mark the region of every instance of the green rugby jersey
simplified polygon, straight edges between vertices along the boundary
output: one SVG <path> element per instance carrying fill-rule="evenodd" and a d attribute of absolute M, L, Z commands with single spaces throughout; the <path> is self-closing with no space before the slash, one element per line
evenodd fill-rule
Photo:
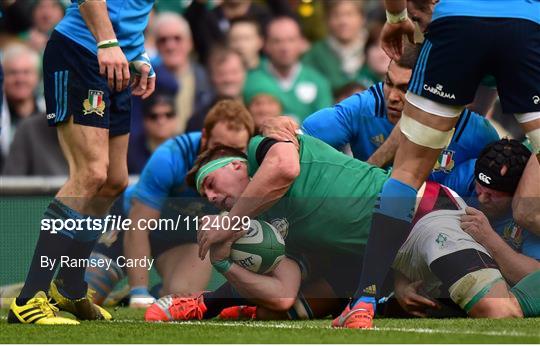
<path fill-rule="evenodd" d="M 375 200 L 389 175 L 387 171 L 350 157 L 336 150 L 318 139 L 305 135 L 300 135 L 300 173 L 283 198 L 262 216 L 268 221 L 278 218 L 286 219 L 289 226 L 286 241 L 287 253 L 311 253 L 319 251 L 335 254 L 362 254 L 368 237 Z M 257 136 L 250 141 L 248 149 L 248 171 L 251 178 L 258 169 L 257 152 L 264 137 Z"/>

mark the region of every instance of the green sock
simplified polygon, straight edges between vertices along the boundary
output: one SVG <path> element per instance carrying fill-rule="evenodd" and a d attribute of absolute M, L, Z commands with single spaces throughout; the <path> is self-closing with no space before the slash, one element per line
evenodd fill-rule
<path fill-rule="evenodd" d="M 514 286 L 510 291 L 514 294 L 518 301 L 522 309 L 523 313 L 525 317 L 540 317 L 540 269 L 530 274 L 525 277 Z"/>

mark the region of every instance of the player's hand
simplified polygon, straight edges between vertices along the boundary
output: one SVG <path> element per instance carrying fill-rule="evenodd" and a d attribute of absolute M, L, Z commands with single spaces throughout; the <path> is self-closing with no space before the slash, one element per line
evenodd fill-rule
<path fill-rule="evenodd" d="M 466 214 L 461 216 L 461 228 L 471 236 L 474 240 L 483 245 L 486 240 L 492 235 L 493 235 L 494 231 L 491 226 L 488 219 L 483 212 L 471 207 L 467 207 L 465 210 Z"/>
<path fill-rule="evenodd" d="M 299 145 L 298 141 L 297 136 L 299 129 L 299 125 L 290 117 L 285 116 L 276 117 L 267 119 L 262 125 L 260 130 L 262 135 L 279 141 L 286 142 L 292 142 L 299 150 Z"/>
<path fill-rule="evenodd" d="M 97 53 L 100 75 L 105 76 L 108 82 L 108 85 L 111 91 L 116 90 L 118 93 L 128 87 L 130 79 L 130 75 L 128 62 L 120 47 L 114 47 L 104 48 L 98 49 L 98 55 Z"/>
<path fill-rule="evenodd" d="M 396 60 L 400 58 L 403 52 L 403 35 L 406 35 L 408 39 L 411 43 L 414 43 L 414 37 L 415 27 L 413 23 L 410 19 L 404 21 L 396 24 L 385 23 L 382 29 L 381 34 L 381 44 L 382 48 L 385 52 L 391 59 Z"/>
<path fill-rule="evenodd" d="M 438 309 L 440 308 L 439 304 L 435 301 L 428 298 L 420 294 L 419 292 L 422 285 L 422 281 L 417 281 L 401 286 L 396 286 L 395 291 L 395 295 L 398 302 L 403 309 L 407 312 L 415 316 L 423 318 L 427 316 L 426 309 Z"/>
<path fill-rule="evenodd" d="M 143 99 L 145 99 L 153 93 L 155 89 L 156 78 L 155 75 L 153 77 L 149 77 L 149 75 L 151 68 L 149 65 L 142 65 L 140 69 L 140 75 L 134 75 L 131 86 L 132 88 L 132 95 L 139 96 Z"/>
<path fill-rule="evenodd" d="M 199 221 L 199 229 L 197 233 L 197 240 L 199 247 L 199 256 L 201 260 L 204 260 L 209 250 L 212 245 L 225 242 L 233 238 L 234 234 L 233 230 L 226 229 L 222 228 L 226 225 L 230 225 L 232 223 L 224 223 L 221 219 L 227 216 L 215 215 L 207 216 Z"/>
<path fill-rule="evenodd" d="M 229 258 L 230 256 L 232 244 L 242 237 L 247 233 L 247 230 L 243 230 L 232 233 L 233 237 L 224 242 L 215 244 L 210 247 L 210 258 L 211 264 L 221 260 Z"/>

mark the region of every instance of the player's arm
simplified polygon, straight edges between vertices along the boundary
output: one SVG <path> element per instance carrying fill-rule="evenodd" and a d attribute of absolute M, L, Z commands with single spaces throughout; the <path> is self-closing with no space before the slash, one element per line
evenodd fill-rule
<path fill-rule="evenodd" d="M 127 60 L 118 43 L 111 21 L 110 21 L 106 2 L 102 0 L 78 0 L 80 13 L 86 24 L 98 43 L 98 51 L 97 55 L 99 64 L 100 74 L 107 77 L 109 88 L 112 90 L 120 91 L 126 88 L 129 84 L 130 74 Z"/>
<path fill-rule="evenodd" d="M 399 122 L 393 129 L 390 135 L 376 151 L 368 158 L 367 162 L 373 165 L 380 167 L 384 167 L 393 162 L 399 143 L 401 135 L 400 126 L 399 128 Z"/>
<path fill-rule="evenodd" d="M 299 146 L 297 136 L 299 132 L 299 127 L 297 123 L 293 118 L 286 116 L 282 116 L 278 117 L 274 117 L 270 118 L 263 122 L 260 131 L 263 136 L 271 138 L 281 142 L 290 142 L 294 144 L 298 150 Z"/>
<path fill-rule="evenodd" d="M 507 281 L 513 284 L 517 283 L 523 278 L 529 274 L 540 269 L 540 262 L 534 259 L 514 251 L 492 228 L 487 218 L 482 212 L 471 207 L 466 207 L 467 214 L 462 216 L 461 221 L 461 228 L 475 239 L 479 243 L 487 249 L 500 268 L 501 272 Z"/>
<path fill-rule="evenodd" d="M 428 309 L 434 309 L 439 308 L 439 305 L 434 301 L 420 294 L 419 292 L 422 285 L 422 281 L 413 282 L 399 271 L 395 270 L 394 273 L 394 291 L 396 299 L 402 308 L 407 312 L 412 315 L 420 317 L 426 317 L 427 315 L 425 311 Z"/>
<path fill-rule="evenodd" d="M 255 217 L 267 210 L 281 198 L 285 195 L 289 188 L 300 173 L 299 153 L 294 144 L 287 142 L 274 142 L 265 154 L 258 170 L 236 203 L 230 211 L 229 216 L 244 216 Z M 262 150 L 260 145 L 258 151 Z"/>
<path fill-rule="evenodd" d="M 539 236 L 540 236 L 540 180 L 540 165 L 536 156 L 535 155 L 531 155 L 514 196 L 512 204 L 514 218 L 519 225 L 534 233 Z"/>
<path fill-rule="evenodd" d="M 403 35 L 407 35 L 408 39 L 412 44 L 414 41 L 414 25 L 407 15 L 407 4 L 406 0 L 385 0 L 385 5 L 387 17 L 387 20 L 381 32 L 381 40 L 382 47 L 389 57 L 395 60 L 399 59 L 403 51 Z"/>
<path fill-rule="evenodd" d="M 284 258 L 270 274 L 266 275 L 258 274 L 245 269 L 240 266 L 229 261 L 230 266 L 226 269 L 214 265 L 225 277 L 230 282 L 240 295 L 256 304 L 273 311 L 286 311 L 293 305 L 300 287 L 301 279 L 301 274 L 299 265 L 293 260 L 289 258 Z M 229 258 L 231 247 L 235 240 L 244 235 L 238 232 L 238 236 L 233 239 L 212 246 L 210 253 L 210 258 L 213 265 Z"/>
<path fill-rule="evenodd" d="M 303 132 L 308 135 L 315 137 L 335 148 L 339 150 L 348 143 L 352 142 L 362 131 L 358 129 L 358 117 L 362 117 L 364 102 L 362 93 L 353 95 L 332 107 L 324 108 L 314 113 L 304 120 L 302 127 Z"/>
<path fill-rule="evenodd" d="M 127 259 L 134 259 L 151 258 L 151 252 L 149 236 L 146 226 L 148 220 L 155 219 L 157 220 L 160 216 L 160 211 L 146 205 L 133 197 L 131 212 L 130 210 L 129 218 L 132 222 L 132 229 L 125 232 L 124 239 L 124 254 Z M 149 274 L 147 268 L 139 266 L 127 267 L 128 283 L 133 292 L 142 296 L 148 296 Z"/>

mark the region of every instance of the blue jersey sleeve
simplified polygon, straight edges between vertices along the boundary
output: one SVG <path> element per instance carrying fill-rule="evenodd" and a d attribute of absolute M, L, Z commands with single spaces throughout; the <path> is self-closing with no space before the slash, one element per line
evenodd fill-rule
<path fill-rule="evenodd" d="M 524 231 L 524 235 L 522 247 L 522 253 L 527 256 L 536 259 L 540 261 L 540 236 L 537 235 L 527 231 Z"/>
<path fill-rule="evenodd" d="M 148 206 L 160 211 L 162 207 L 177 179 L 175 173 L 179 170 L 186 172 L 188 168 L 184 167 L 176 167 L 184 163 L 175 162 L 169 139 L 154 152 L 143 170 L 139 180 L 134 189 L 133 197 Z"/>
<path fill-rule="evenodd" d="M 456 128 L 452 141 L 449 146 L 449 149 L 457 150 L 455 159 L 457 163 L 461 163 L 470 159 L 476 159 L 484 148 L 489 144 L 498 140 L 499 140 L 499 135 L 491 123 L 484 117 L 467 109 L 462 114 L 459 119 Z"/>
<path fill-rule="evenodd" d="M 463 198 L 467 198 L 475 196 L 474 167 L 475 167 L 476 159 L 472 159 L 458 164 L 448 175 L 436 175 L 432 173 L 429 179 L 445 185 L 457 193 Z"/>
<path fill-rule="evenodd" d="M 362 111 L 364 102 L 362 93 L 357 93 L 332 107 L 322 109 L 309 116 L 302 124 L 302 128 L 305 134 L 315 137 L 325 142 L 335 148 L 340 149 L 345 145 L 353 140 L 358 135 L 358 122 L 354 119 L 362 116 Z"/>

